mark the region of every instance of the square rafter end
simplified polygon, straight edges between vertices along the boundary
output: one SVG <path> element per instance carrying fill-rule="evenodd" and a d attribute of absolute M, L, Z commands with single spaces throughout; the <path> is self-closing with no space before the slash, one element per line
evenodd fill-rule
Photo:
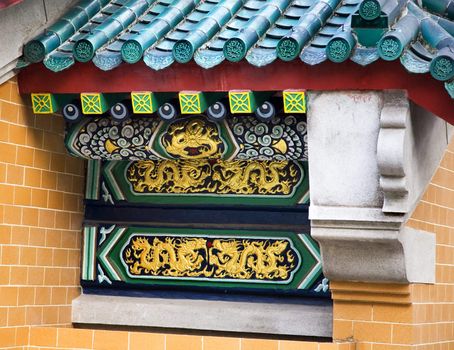
<path fill-rule="evenodd" d="M 57 112 L 57 104 L 55 98 L 52 94 L 48 93 L 32 93 L 31 96 L 32 106 L 34 115 L 35 114 L 51 114 Z"/>
<path fill-rule="evenodd" d="M 184 91 L 179 93 L 180 110 L 182 114 L 199 114 L 204 112 L 206 108 L 206 103 L 203 92 L 193 91 Z"/>
<path fill-rule="evenodd" d="M 243 113 L 251 113 L 255 111 L 255 103 L 254 96 L 252 91 L 244 90 L 245 91 L 237 90 L 229 91 L 229 98 L 230 110 L 232 114 Z"/>
<path fill-rule="evenodd" d="M 101 93 L 81 93 L 80 95 L 81 99 L 82 111 L 85 114 L 98 114 L 96 115 L 102 114 L 107 111 L 108 105 L 104 97 Z"/>
<path fill-rule="evenodd" d="M 283 97 L 284 113 L 306 113 L 306 96 L 305 91 L 301 90 L 284 90 L 283 93 Z"/>
<path fill-rule="evenodd" d="M 151 114 L 155 112 L 159 107 L 154 94 L 152 92 L 148 92 L 144 91 L 145 92 L 131 92 L 131 98 L 133 113 L 138 114 Z"/>

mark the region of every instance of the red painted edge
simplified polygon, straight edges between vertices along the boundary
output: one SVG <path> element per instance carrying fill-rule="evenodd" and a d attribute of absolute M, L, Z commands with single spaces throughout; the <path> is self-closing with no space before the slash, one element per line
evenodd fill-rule
<path fill-rule="evenodd" d="M 4 9 L 10 6 L 15 5 L 23 1 L 24 0 L 0 0 L 0 10 Z"/>
<path fill-rule="evenodd" d="M 102 71 L 90 63 L 84 64 L 78 63 L 63 72 L 54 73 L 41 64 L 34 64 L 22 70 L 19 76 L 20 93 L 26 94 L 34 92 L 67 93 L 93 92 L 108 93 L 139 91 L 168 92 L 177 92 L 186 90 L 211 91 L 227 91 L 237 89 L 247 89 L 255 91 L 278 91 L 288 89 L 300 89 L 321 91 L 344 90 L 382 90 L 397 89 L 406 90 L 410 100 L 432 112 L 450 123 L 454 125 L 454 99 L 451 98 L 441 82 L 435 80 L 428 74 L 411 74 L 397 61 L 392 62 L 378 61 L 365 67 L 360 66 L 350 61 L 339 64 L 327 62 L 314 66 L 307 65 L 300 61 L 287 63 L 280 61 L 276 61 L 264 67 L 255 67 L 245 62 L 235 63 L 225 62 L 211 69 L 203 69 L 193 62 L 186 64 L 175 64 L 161 71 L 155 71 L 147 67 L 143 62 L 132 65 L 124 64 L 110 71 Z"/>

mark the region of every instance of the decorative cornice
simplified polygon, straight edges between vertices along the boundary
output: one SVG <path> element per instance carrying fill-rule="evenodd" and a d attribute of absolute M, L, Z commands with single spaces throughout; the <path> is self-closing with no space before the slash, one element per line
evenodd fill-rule
<path fill-rule="evenodd" d="M 368 302 L 398 304 L 412 304 L 411 291 L 411 286 L 406 284 L 405 285 L 393 284 L 374 283 L 336 282 L 331 282 L 330 287 L 333 300 L 338 301 Z"/>
<path fill-rule="evenodd" d="M 406 213 L 410 210 L 408 179 L 406 175 L 408 174 L 408 149 L 406 144 L 408 137 L 410 118 L 410 107 L 409 102 L 403 92 L 384 93 L 384 103 L 380 117 L 380 128 L 377 146 L 377 154 L 378 166 L 380 174 L 380 185 L 384 194 L 383 212 L 388 213 Z"/>

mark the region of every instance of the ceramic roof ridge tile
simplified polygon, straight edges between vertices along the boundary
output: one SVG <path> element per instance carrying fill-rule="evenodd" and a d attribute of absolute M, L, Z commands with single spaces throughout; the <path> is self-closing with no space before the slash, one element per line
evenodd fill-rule
<path fill-rule="evenodd" d="M 147 50 L 144 55 L 144 61 L 146 65 L 155 70 L 158 70 L 166 68 L 173 64 L 175 60 L 173 50 L 174 45 L 180 40 L 187 37 L 188 33 L 192 33 L 198 24 L 205 19 L 207 14 L 209 13 L 219 4 L 220 0 L 211 0 L 209 1 L 204 1 L 200 3 L 180 22 L 163 38 L 158 43 Z"/>
<path fill-rule="evenodd" d="M 91 32 L 84 38 L 77 41 L 73 48 L 73 53 L 76 60 L 80 62 L 89 62 L 94 56 L 96 51 L 124 30 L 130 25 L 141 15 L 145 12 L 154 0 L 129 0 L 127 3 L 115 11 L 110 17 Z"/>
<path fill-rule="evenodd" d="M 195 51 L 212 38 L 238 11 L 244 4 L 245 0 L 231 0 L 229 1 L 223 0 L 216 6 L 195 26 L 193 31 L 184 39 L 177 41 L 172 50 L 173 55 L 175 60 L 180 63 L 188 63 L 193 57 Z"/>
<path fill-rule="evenodd" d="M 447 81 L 454 78 L 454 38 L 436 22 L 431 18 L 426 18 L 421 21 L 421 32 L 423 37 L 432 48 L 437 50 L 430 64 L 429 70 L 432 76 L 436 79 L 442 81 Z"/>
<path fill-rule="evenodd" d="M 74 34 L 65 42 L 61 44 L 58 48 L 46 55 L 43 61 L 44 65 L 49 69 L 55 72 L 58 72 L 68 68 L 74 64 L 75 62 L 74 56 L 72 52 L 73 46 L 76 40 L 74 39 L 80 38 L 86 35 L 83 33 L 88 33 L 92 30 L 99 25 L 98 21 L 106 16 L 104 12 L 106 12 L 106 9 L 113 5 L 114 1 L 108 0 L 103 0 L 103 5 L 97 13 L 84 25 Z"/>
<path fill-rule="evenodd" d="M 276 21 L 290 4 L 291 0 L 271 0 L 254 15 L 250 18 L 242 29 L 240 29 L 237 35 L 227 40 L 223 48 L 223 52 L 226 59 L 232 62 L 237 62 L 246 57 L 247 53 L 250 49 L 266 32 Z"/>
<path fill-rule="evenodd" d="M 148 9 L 129 26 L 128 29 L 118 35 L 107 44 L 97 50 L 93 59 L 95 66 L 105 71 L 113 69 L 124 62 L 121 53 L 121 49 L 124 43 L 137 33 L 140 29 L 149 23 L 167 9 L 168 4 L 171 0 L 166 2 L 160 1 L 156 1 L 152 2 Z"/>
<path fill-rule="evenodd" d="M 149 24 L 144 26 L 143 28 L 124 43 L 121 48 L 121 53 L 123 61 L 130 63 L 136 63 L 142 58 L 145 51 L 159 41 L 189 14 L 200 2 L 200 0 L 181 0 L 175 4 L 173 3 L 168 6 L 165 10 L 152 20 Z"/>
<path fill-rule="evenodd" d="M 341 0 L 320 0 L 312 5 L 308 12 L 301 17 L 297 25 L 292 28 L 287 35 L 280 40 L 276 49 L 278 57 L 284 61 L 290 61 L 299 56 L 304 47 L 322 27 L 331 16 L 334 10 L 341 2 Z"/>
<path fill-rule="evenodd" d="M 453 20 L 454 18 L 454 1 L 452 0 L 422 0 L 422 6 L 429 11 L 442 16 L 446 16 L 448 19 Z"/>
<path fill-rule="evenodd" d="M 109 0 L 83 0 L 67 12 L 55 23 L 48 28 L 47 28 L 45 32 L 33 40 L 27 43 L 24 48 L 24 57 L 30 62 L 34 63 L 42 61 L 46 55 L 56 49 L 79 30 L 105 6 L 109 3 Z"/>
<path fill-rule="evenodd" d="M 246 58 L 249 63 L 258 67 L 264 66 L 273 62 L 277 58 L 276 51 L 276 47 L 280 39 L 289 32 L 289 31 L 307 11 L 314 1 L 309 1 L 294 1 L 288 6 L 286 10 L 274 24 L 248 53 Z"/>
<path fill-rule="evenodd" d="M 76 59 L 84 62 L 92 60 L 99 68 L 107 70 L 114 68 L 123 62 L 134 63 L 142 60 L 151 68 L 157 70 L 166 68 L 174 62 L 186 63 L 192 59 L 203 68 L 210 68 L 227 59 L 235 62 L 244 59 L 256 66 L 270 65 L 277 57 L 287 62 L 298 57 L 307 64 L 318 64 L 328 59 L 334 62 L 342 62 L 348 59 L 364 66 L 380 58 L 389 61 L 398 59 L 409 72 L 429 73 L 436 79 L 445 82 L 446 89 L 453 95 L 454 63 L 454 23 L 452 19 L 454 0 L 422 0 L 422 7 L 412 0 L 183 0 L 82 0 L 43 34 L 28 43 L 25 48 L 22 66 L 42 60 L 50 70 L 59 71 L 71 66 Z"/>
<path fill-rule="evenodd" d="M 325 39 L 326 43 L 324 46 L 317 40 L 321 36 L 323 31 L 326 26 L 319 30 L 318 34 L 315 35 L 313 40 L 303 49 L 300 55 L 300 59 L 307 64 L 318 64 L 328 59 L 336 63 L 341 63 L 349 58 L 353 58 L 352 53 L 356 47 L 357 41 L 353 33 L 351 26 L 351 21 L 352 17 L 357 11 L 362 1 L 349 1 L 347 4 L 345 0 L 344 2 L 340 3 L 330 16 L 326 23 L 331 25 L 332 31 L 335 27 L 335 32 L 330 35 L 330 37 Z M 342 24 L 334 23 L 335 18 L 343 18 L 340 16 L 346 16 Z"/>

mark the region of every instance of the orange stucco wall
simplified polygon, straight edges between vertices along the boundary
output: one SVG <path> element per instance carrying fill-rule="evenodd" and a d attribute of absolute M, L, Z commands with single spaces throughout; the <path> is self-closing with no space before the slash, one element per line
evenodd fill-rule
<path fill-rule="evenodd" d="M 70 303 L 80 292 L 79 275 L 83 188 L 84 184 L 84 162 L 68 156 L 63 145 L 63 119 L 56 116 L 35 116 L 19 95 L 16 81 L 12 80 L 0 86 L 0 219 L 2 223 L 0 230 L 0 349 L 109 349 L 198 350 L 319 350 L 454 349 L 454 141 L 450 145 L 438 170 L 408 225 L 437 234 L 437 283 L 433 285 L 383 285 L 337 282 L 332 283 L 334 303 L 334 340 L 330 343 L 192 335 L 100 330 L 70 328 Z"/>

